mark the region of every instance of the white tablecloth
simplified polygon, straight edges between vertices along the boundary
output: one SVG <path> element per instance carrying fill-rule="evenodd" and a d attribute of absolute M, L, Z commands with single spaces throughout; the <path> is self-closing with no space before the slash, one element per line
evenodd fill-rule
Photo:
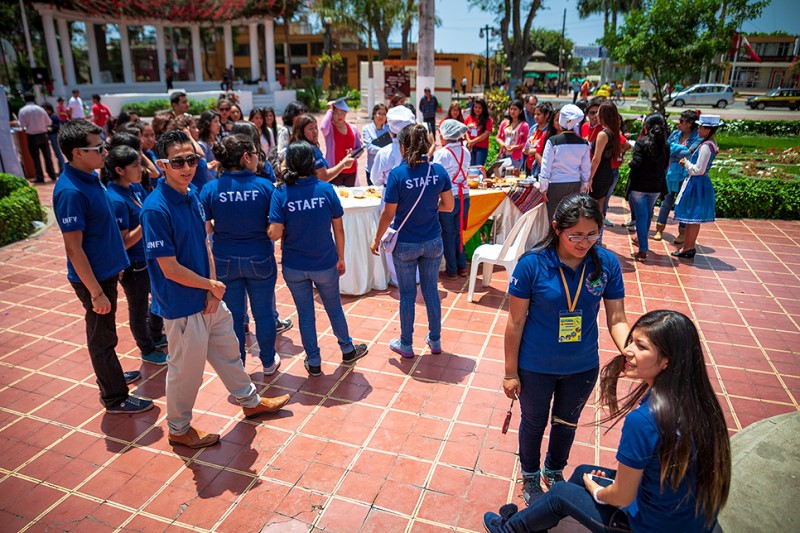
<path fill-rule="evenodd" d="M 373 289 L 384 290 L 388 287 L 388 274 L 385 260 L 383 256 L 378 257 L 371 253 L 370 246 L 377 230 L 381 200 L 377 198 L 356 199 L 352 197 L 339 197 L 344 210 L 343 223 L 345 235 L 345 258 L 346 270 L 345 275 L 340 278 L 340 293 L 348 295 L 358 295 L 365 294 Z"/>

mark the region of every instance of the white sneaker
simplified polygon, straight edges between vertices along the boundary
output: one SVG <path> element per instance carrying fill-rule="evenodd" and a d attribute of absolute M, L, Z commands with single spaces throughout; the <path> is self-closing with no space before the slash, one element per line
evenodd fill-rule
<path fill-rule="evenodd" d="M 276 373 L 280 366 L 281 362 L 280 356 L 276 351 L 272 365 L 268 366 L 264 366 L 263 370 L 264 376 L 270 376 Z"/>

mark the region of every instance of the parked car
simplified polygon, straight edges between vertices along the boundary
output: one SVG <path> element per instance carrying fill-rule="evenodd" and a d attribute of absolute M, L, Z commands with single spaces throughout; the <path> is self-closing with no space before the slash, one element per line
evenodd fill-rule
<path fill-rule="evenodd" d="M 734 103 L 734 92 L 730 85 L 720 84 L 695 84 L 680 91 L 674 92 L 669 95 L 669 99 L 675 107 L 681 107 L 685 105 L 710 105 L 714 107 L 723 108 Z"/>
<path fill-rule="evenodd" d="M 777 88 L 764 95 L 758 96 L 752 96 L 747 99 L 746 104 L 752 109 L 764 110 L 767 106 L 776 107 L 787 107 L 792 111 L 800 109 L 800 89 L 793 89 Z"/>

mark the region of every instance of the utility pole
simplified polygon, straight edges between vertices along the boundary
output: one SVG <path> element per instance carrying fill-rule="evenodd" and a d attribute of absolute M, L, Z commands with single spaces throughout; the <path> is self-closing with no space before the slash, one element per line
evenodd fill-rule
<path fill-rule="evenodd" d="M 484 92 L 486 92 L 490 86 L 490 81 L 489 40 L 490 34 L 494 34 L 495 32 L 494 28 L 493 28 L 487 24 L 484 27 L 480 28 L 480 37 L 485 37 L 486 41 L 486 61 L 485 68 L 486 66 L 485 77 Z"/>
<path fill-rule="evenodd" d="M 557 97 L 560 96 L 561 92 L 563 62 L 564 48 L 565 32 L 566 8 L 564 8 L 563 16 L 562 21 L 562 26 L 561 41 L 559 51 L 559 65 L 557 85 Z"/>

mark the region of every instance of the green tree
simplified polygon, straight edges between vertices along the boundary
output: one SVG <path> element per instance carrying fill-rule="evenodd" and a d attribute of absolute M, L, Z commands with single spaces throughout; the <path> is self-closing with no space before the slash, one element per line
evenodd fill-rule
<path fill-rule="evenodd" d="M 542 28 L 534 28 L 531 32 L 531 37 L 535 50 L 544 53 L 546 61 L 558 66 L 559 60 L 559 51 L 561 47 L 561 31 L 553 30 Z M 570 53 L 574 46 L 574 42 L 570 39 L 565 37 L 563 49 Z M 573 70 L 574 62 L 568 63 L 565 57 L 564 67 L 566 71 Z"/>
<path fill-rule="evenodd" d="M 511 74 L 509 86 L 509 91 L 513 91 L 513 87 L 521 82 L 525 66 L 534 50 L 531 38 L 531 30 L 533 18 L 541 5 L 541 0 L 469 0 L 470 5 L 477 7 L 488 13 L 497 13 L 496 19 L 500 27 L 500 35 L 503 45 L 503 50 L 507 59 Z"/>
<path fill-rule="evenodd" d="M 712 62 L 716 54 L 724 53 L 729 48 L 733 34 L 744 21 L 757 18 L 770 0 L 724 0 L 721 5 L 719 0 L 646 0 L 640 9 L 633 10 L 625 16 L 624 24 L 614 33 L 602 38 L 602 44 L 608 48 L 612 57 L 631 66 L 642 73 L 655 87 L 655 108 L 662 113 L 665 107 L 662 86 L 668 82 L 673 86 Z"/>

